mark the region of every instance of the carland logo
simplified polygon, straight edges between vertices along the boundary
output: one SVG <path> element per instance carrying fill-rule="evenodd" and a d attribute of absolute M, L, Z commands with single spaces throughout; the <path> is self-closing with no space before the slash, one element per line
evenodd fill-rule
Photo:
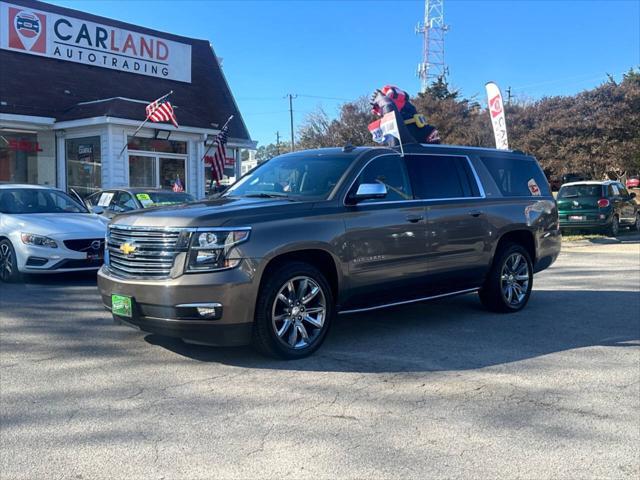
<path fill-rule="evenodd" d="M 9 10 L 9 46 L 14 48 L 42 54 L 46 53 L 46 16 L 42 14 L 27 10 L 21 10 L 11 7 Z"/>

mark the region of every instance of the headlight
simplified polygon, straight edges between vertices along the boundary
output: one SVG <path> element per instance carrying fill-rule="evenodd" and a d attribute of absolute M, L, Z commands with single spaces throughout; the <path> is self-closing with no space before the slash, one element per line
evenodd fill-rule
<path fill-rule="evenodd" d="M 228 258 L 232 248 L 248 240 L 250 232 L 250 228 L 238 228 L 236 229 L 217 229 L 209 231 L 204 230 L 195 232 L 192 238 L 186 269 L 187 272 L 207 272 L 237 267 L 242 259 L 239 258 Z"/>
<path fill-rule="evenodd" d="M 21 233 L 21 239 L 24 244 L 46 247 L 53 248 L 58 248 L 56 241 L 48 237 L 38 235 L 29 233 Z"/>

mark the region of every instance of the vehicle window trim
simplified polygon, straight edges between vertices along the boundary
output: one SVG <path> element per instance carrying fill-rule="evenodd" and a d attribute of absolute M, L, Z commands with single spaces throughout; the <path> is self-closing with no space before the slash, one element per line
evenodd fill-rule
<path fill-rule="evenodd" d="M 362 205 L 378 205 L 417 202 L 435 202 L 442 201 L 465 200 L 477 200 L 486 198 L 485 191 L 474 167 L 468 155 L 460 154 L 424 153 L 410 153 L 410 155 L 427 156 L 447 156 L 452 157 L 465 158 L 470 168 L 479 191 L 480 196 L 466 197 L 451 197 L 447 198 L 419 199 L 415 198 L 408 200 L 401 200 L 378 202 Z M 343 206 L 348 207 L 353 207 L 358 205 L 351 205 L 347 203 L 348 195 L 357 180 L 367 166 L 374 160 L 386 156 L 399 156 L 404 162 L 404 156 L 398 153 L 387 153 L 375 156 L 365 163 L 354 177 L 348 188 L 346 190 L 343 199 Z"/>

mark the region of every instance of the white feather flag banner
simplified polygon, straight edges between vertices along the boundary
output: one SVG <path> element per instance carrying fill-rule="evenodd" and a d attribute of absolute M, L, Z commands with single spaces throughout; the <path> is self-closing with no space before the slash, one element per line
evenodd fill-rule
<path fill-rule="evenodd" d="M 502 97 L 500 90 L 494 82 L 488 82 L 486 86 L 488 105 L 492 123 L 496 145 L 496 149 L 509 150 L 505 115 Z"/>

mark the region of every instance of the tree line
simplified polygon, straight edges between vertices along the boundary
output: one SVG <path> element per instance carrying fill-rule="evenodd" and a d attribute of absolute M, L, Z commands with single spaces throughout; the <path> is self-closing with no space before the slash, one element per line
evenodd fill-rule
<path fill-rule="evenodd" d="M 556 178 L 567 173 L 579 173 L 593 179 L 601 179 L 608 172 L 640 174 L 640 70 L 631 69 L 619 83 L 612 78 L 595 88 L 570 96 L 552 96 L 533 101 L 518 101 L 506 103 L 505 110 L 510 147 L 536 156 L 549 178 Z M 424 115 L 429 123 L 438 128 L 443 143 L 487 147 L 495 146 L 488 110 L 476 101 L 464 98 L 449 86 L 445 79 L 441 78 L 431 84 L 426 91 L 411 98 L 418 111 Z M 366 125 L 374 120 L 367 97 L 363 97 L 340 105 L 338 118 L 332 119 L 322 108 L 307 116 L 297 133 L 296 150 L 343 145 L 374 145 Z M 290 144 L 281 143 L 277 148 L 273 145 L 260 146 L 257 153 L 258 160 L 263 161 L 275 155 L 276 151 L 284 153 L 290 150 Z"/>

